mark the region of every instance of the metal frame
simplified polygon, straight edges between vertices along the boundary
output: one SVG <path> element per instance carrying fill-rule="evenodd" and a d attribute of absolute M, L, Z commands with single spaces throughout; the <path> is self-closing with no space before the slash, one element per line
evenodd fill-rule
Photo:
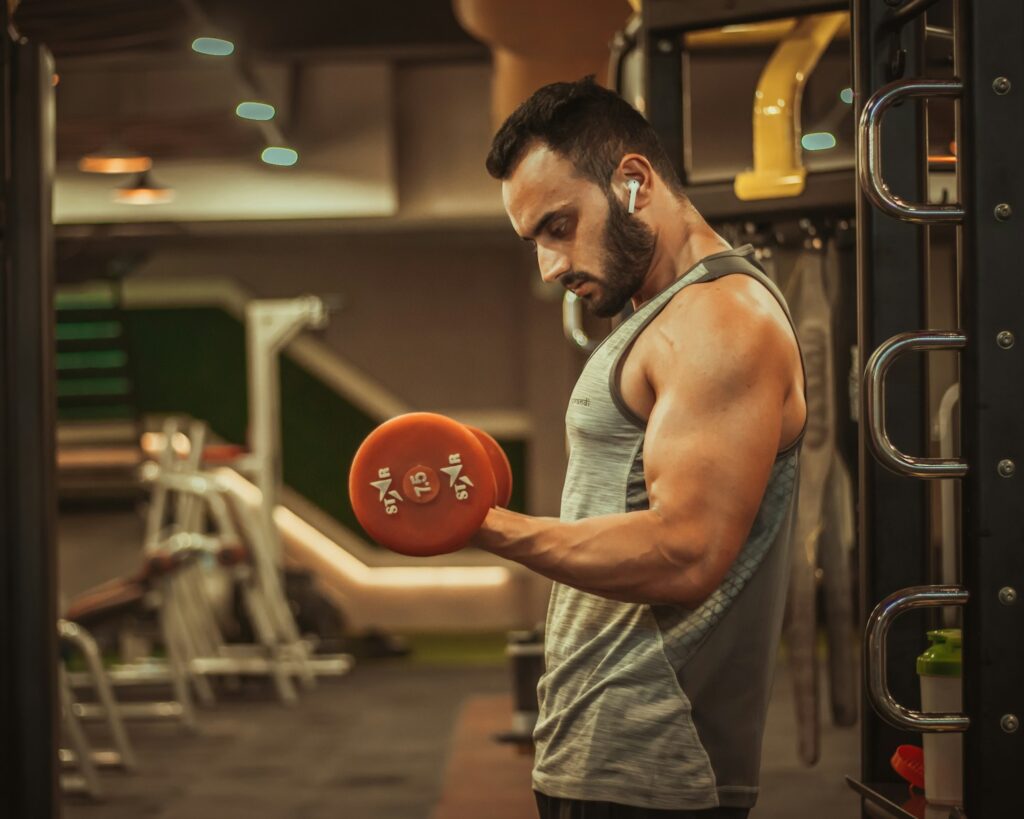
<path fill-rule="evenodd" d="M 927 485 L 922 481 L 892 472 L 872 457 L 867 423 L 859 428 L 859 525 L 862 623 L 878 602 L 900 590 L 921 585 L 929 581 Z M 925 284 L 927 229 L 873 209 L 864 189 L 857 196 L 858 290 L 859 314 L 858 345 L 862 360 L 889 338 L 926 325 Z M 924 63 L 924 18 L 907 22 L 902 33 L 900 67 L 894 65 L 890 38 L 877 36 L 897 10 L 885 0 L 860 0 L 853 4 L 854 102 L 862 106 L 879 89 L 898 79 L 893 68 L 901 67 L 911 76 L 919 74 Z M 927 201 L 927 141 L 922 106 L 915 100 L 889 112 L 886 121 L 886 141 L 878 147 L 879 160 L 887 170 L 890 187 L 919 201 Z M 926 452 L 928 437 L 926 366 L 923 356 L 905 357 L 896 364 L 900 376 L 889 381 L 885 396 L 888 413 L 887 435 L 906 451 Z M 897 702 L 918 703 L 919 687 L 912 659 L 921 651 L 926 622 L 921 611 L 905 613 L 888 631 L 887 644 L 901 662 L 887 669 L 887 686 Z M 861 725 L 861 780 L 873 786 L 900 781 L 888 762 L 895 747 L 907 741 L 907 735 L 889 724 L 872 708 L 865 689 Z"/>
<path fill-rule="evenodd" d="M 277 489 L 281 481 L 280 403 L 279 352 L 306 327 L 321 329 L 327 324 L 327 308 L 322 300 L 314 295 L 290 299 L 251 300 L 246 307 L 246 334 L 251 447 L 252 469 L 266 505 L 276 506 Z"/>
<path fill-rule="evenodd" d="M 1011 148 L 1024 142 L 1024 55 L 1019 42 L 1024 27 L 1024 5 L 1019 2 L 960 2 L 958 28 L 961 73 L 965 86 L 960 143 L 962 200 L 968 215 L 962 233 L 961 316 L 971 342 L 962 357 L 961 416 L 964 454 L 972 468 L 963 483 L 963 583 L 972 594 L 964 613 L 964 707 L 973 722 L 965 737 L 965 809 L 971 818 L 1021 815 L 1020 777 L 1024 765 L 1024 663 L 1024 551 L 1021 546 L 1024 541 L 1024 474 L 1020 469 L 1024 455 L 1024 342 L 1024 298 L 1018 261 L 1024 170 Z"/>
<path fill-rule="evenodd" d="M 150 661 L 137 666 L 128 663 L 109 674 L 115 685 L 130 685 L 154 680 L 173 683 L 176 700 L 120 707 L 126 718 L 181 718 L 192 723 L 191 688 L 202 705 L 214 705 L 215 696 L 209 676 L 261 675 L 271 679 L 282 703 L 292 705 L 299 699 L 293 678 L 298 678 L 306 688 L 314 688 L 317 676 L 346 674 L 354 663 L 350 654 L 313 655 L 314 646 L 302 638 L 283 590 L 274 554 L 278 539 L 264 501 L 254 504 L 239 495 L 214 472 L 202 470 L 206 425 L 193 420 L 186 436 L 178 419 L 170 418 L 164 423 L 159 461 L 146 463 L 140 475 L 152 490 L 145 540 L 145 556 L 165 564 L 155 591 L 168 658 L 156 670 Z M 256 638 L 254 643 L 226 643 L 206 587 L 207 573 L 198 563 L 203 557 L 221 562 L 221 568 L 238 588 Z M 227 551 L 244 545 L 246 559 L 220 561 Z M 184 460 L 175 453 L 175 443 L 184 437 L 189 445 Z M 97 716 L 96 712 L 79 710 L 79 715 Z M 72 674 L 74 684 L 81 679 Z"/>
<path fill-rule="evenodd" d="M 1013 83 L 1024 83 L 1024 57 L 1016 40 L 1024 26 L 1024 8 L 1018 3 L 959 2 L 954 31 L 957 70 L 963 82 L 913 81 L 886 86 L 867 104 L 861 122 L 860 175 L 865 197 L 894 217 L 921 224 L 962 221 L 959 252 L 960 313 L 966 333 L 909 334 L 889 340 L 876 352 L 865 376 L 865 388 L 874 392 L 865 436 L 869 436 L 885 464 L 913 477 L 936 477 L 946 468 L 952 476 L 963 475 L 962 532 L 963 587 L 922 587 L 905 589 L 884 599 L 869 619 L 865 659 L 869 698 L 881 718 L 908 731 L 964 730 L 964 806 L 967 817 L 1012 816 L 1020 812 L 1019 775 L 1024 766 L 1024 739 L 1020 724 L 1024 709 L 1024 657 L 1019 650 L 1024 634 L 1024 610 L 1019 600 L 1024 581 L 1024 521 L 1019 514 L 1024 495 L 1016 464 L 1023 454 L 1024 424 L 1019 409 L 1024 397 L 1024 364 L 1016 338 L 1020 332 L 1024 293 L 1016 268 L 1015 194 L 1024 189 L 1024 172 L 1007 146 L 1024 140 L 1024 111 Z M 918 463 L 887 446 L 881 396 L 886 359 L 925 340 L 927 348 L 963 347 L 960 396 L 963 460 Z M 883 111 L 902 95 L 923 96 L 934 93 L 963 95 L 957 127 L 960 204 L 943 208 L 907 204 L 888 194 L 880 175 L 878 121 Z M 885 635 L 897 613 L 910 607 L 964 604 L 964 714 L 923 716 L 899 705 L 886 688 Z M 881 10 L 878 0 L 867 0 L 857 6 L 859 29 L 857 56 L 868 68 L 857 75 L 873 89 L 871 66 L 878 63 L 877 34 L 891 27 L 893 15 L 908 19 L 911 11 L 929 7 L 927 0 L 909 3 L 902 13 L 889 12 L 889 23 L 871 14 Z M 865 777 L 870 777 L 891 746 L 878 733 L 865 733 Z M 906 65 L 890 53 L 886 69 L 890 75 Z M 885 303 L 874 292 L 861 306 Z M 901 652 L 904 668 L 916 652 Z M 878 581 L 877 574 L 867 574 L 866 584 Z M 862 507 L 879 497 L 864 495 Z"/>
<path fill-rule="evenodd" d="M 886 427 L 885 399 L 886 391 L 886 375 L 899 356 L 908 351 L 963 349 L 967 342 L 966 335 L 952 332 L 930 331 L 930 332 L 898 334 L 880 345 L 871 356 L 866 367 L 863 385 L 863 417 L 866 421 L 866 437 L 878 461 L 897 474 L 920 478 L 946 478 L 961 477 L 969 471 L 966 461 L 954 458 L 928 458 L 904 454 L 891 443 Z"/>
<path fill-rule="evenodd" d="M 924 713 L 910 709 L 896 701 L 887 686 L 887 635 L 895 619 L 905 612 L 916 608 L 963 605 L 969 601 L 969 592 L 958 587 L 921 586 L 894 593 L 880 603 L 870 615 L 865 629 L 864 664 L 867 674 L 867 694 L 876 712 L 892 726 L 908 731 L 933 732 L 966 731 L 971 721 L 965 714 L 943 713 Z"/>
<path fill-rule="evenodd" d="M 99 766 L 122 768 L 129 771 L 137 769 L 135 754 L 125 729 L 119 708 L 97 644 L 89 632 L 76 623 L 61 619 L 57 623 L 60 640 L 76 648 L 85 660 L 98 703 L 94 708 L 99 711 L 106 722 L 114 744 L 114 751 L 91 751 L 92 761 Z M 65 714 L 65 719 L 80 719 L 84 716 L 78 703 L 72 701 Z M 62 669 L 61 684 L 67 686 L 70 694 L 70 682 Z"/>
<path fill-rule="evenodd" d="M 273 530 L 272 512 L 277 506 L 278 489 L 282 482 L 282 465 L 279 357 L 280 351 L 305 328 L 321 329 L 327 325 L 329 308 L 320 297 L 309 295 L 290 299 L 252 300 L 246 307 L 246 335 L 248 378 L 248 404 L 250 416 L 250 453 L 244 467 L 253 474 L 263 496 L 262 509 L 265 513 L 267 526 Z M 274 537 L 273 560 L 279 566 L 283 558 L 280 545 Z"/>
<path fill-rule="evenodd" d="M 863 138 L 858 141 L 858 176 L 861 189 L 879 210 L 895 218 L 925 224 L 962 221 L 965 209 L 959 204 L 936 205 L 923 202 L 909 202 L 894 194 L 882 176 L 881 153 L 881 126 L 883 117 L 889 109 L 909 98 L 924 98 L 944 96 L 959 97 L 963 89 L 962 82 L 947 80 L 920 80 L 916 79 L 891 83 L 875 92 L 862 109 L 859 128 Z"/>
<path fill-rule="evenodd" d="M 838 3 L 832 0 L 686 0 L 644 0 L 643 9 L 646 25 L 656 28 L 694 28 L 729 24 L 739 20 L 754 21 L 796 15 L 802 15 L 848 7 L 848 3 Z"/>
<path fill-rule="evenodd" d="M 849 9 L 849 3 L 818 0 L 688 0 L 684 3 L 677 0 L 644 0 L 642 36 L 644 45 L 647 115 L 680 176 L 693 203 L 706 218 L 714 220 L 748 216 L 754 214 L 780 217 L 792 215 L 805 216 L 812 210 L 838 210 L 848 213 L 851 208 L 855 184 L 854 171 L 811 172 L 807 174 L 805 191 L 799 196 L 743 202 L 736 196 L 733 182 L 687 185 L 682 160 L 684 154 L 683 35 L 687 30 L 820 12 Z"/>
<path fill-rule="evenodd" d="M 805 88 L 820 59 L 848 18 L 849 13 L 845 10 L 799 17 L 790 32 L 781 37 L 772 55 L 762 70 L 753 101 L 753 167 L 736 175 L 733 186 L 736 196 L 744 201 L 760 201 L 801 195 L 806 187 L 807 169 L 804 165 L 800 143 L 801 133 L 801 103 Z"/>
<path fill-rule="evenodd" d="M 54 165 L 52 60 L 45 48 L 12 39 L 7 3 L 0 14 L 0 91 L 3 125 L 0 137 L 2 247 L 0 277 L 0 379 L 3 391 L 0 404 L 0 564 L 0 732 L 6 751 L 0 775 L 0 816 L 47 817 L 56 814 L 58 783 L 57 758 L 58 711 L 55 549 L 56 502 L 54 468 L 55 406 L 52 297 L 52 232 L 50 200 Z"/>

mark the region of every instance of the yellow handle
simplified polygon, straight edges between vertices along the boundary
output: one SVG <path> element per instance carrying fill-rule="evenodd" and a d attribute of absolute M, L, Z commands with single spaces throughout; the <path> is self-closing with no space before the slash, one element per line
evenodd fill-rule
<path fill-rule="evenodd" d="M 805 190 L 806 170 L 802 165 L 800 142 L 801 134 L 800 111 L 803 91 L 808 78 L 829 44 L 849 18 L 845 11 L 803 16 L 780 42 L 761 75 L 754 99 L 753 114 L 753 147 L 754 169 L 738 175 L 733 183 L 736 195 L 741 201 L 798 196 Z"/>

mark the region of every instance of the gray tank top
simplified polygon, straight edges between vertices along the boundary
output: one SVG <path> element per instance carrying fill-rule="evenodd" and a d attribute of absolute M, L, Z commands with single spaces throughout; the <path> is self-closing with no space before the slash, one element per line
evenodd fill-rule
<path fill-rule="evenodd" d="M 536 789 L 552 797 L 613 802 L 657 809 L 696 810 L 722 806 L 751 807 L 756 800 L 762 736 L 784 607 L 789 570 L 789 538 L 800 441 L 778 454 L 749 536 L 721 585 L 695 611 L 676 606 L 618 602 L 555 583 L 547 615 L 544 674 L 538 686 L 539 716 L 534 735 L 536 750 L 533 784 Z M 570 452 L 560 517 L 566 521 L 648 508 L 643 462 L 644 422 L 627 408 L 618 389 L 624 359 L 639 335 L 677 293 L 687 286 L 738 273 L 750 275 L 767 287 L 790 316 L 781 293 L 754 262 L 750 245 L 710 256 L 641 307 L 609 335 L 589 359 L 572 394 L 566 418 Z"/>

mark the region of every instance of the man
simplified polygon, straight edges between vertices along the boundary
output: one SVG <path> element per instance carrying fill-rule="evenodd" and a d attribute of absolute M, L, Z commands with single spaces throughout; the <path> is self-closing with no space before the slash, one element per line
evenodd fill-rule
<path fill-rule="evenodd" d="M 559 521 L 492 509 L 474 544 L 554 579 L 546 632 L 546 671 L 540 683 L 534 782 L 541 817 L 707 817 L 745 817 L 756 799 L 760 748 L 788 577 L 788 530 L 806 408 L 801 354 L 781 295 L 749 258 L 750 247 L 734 251 L 694 210 L 648 122 L 622 99 L 588 80 L 544 86 L 511 115 L 495 136 L 486 166 L 501 181 L 504 204 L 515 231 L 535 248 L 542 279 L 572 289 L 596 315 L 615 316 L 631 298 L 634 311 L 590 357 L 571 397 L 567 415 L 570 456 Z"/>

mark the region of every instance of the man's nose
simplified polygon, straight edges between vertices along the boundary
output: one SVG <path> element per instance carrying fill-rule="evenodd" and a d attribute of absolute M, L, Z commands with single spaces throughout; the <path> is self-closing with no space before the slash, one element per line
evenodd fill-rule
<path fill-rule="evenodd" d="M 568 258 L 565 254 L 538 246 L 537 257 L 541 278 L 546 283 L 552 283 L 571 269 Z"/>

